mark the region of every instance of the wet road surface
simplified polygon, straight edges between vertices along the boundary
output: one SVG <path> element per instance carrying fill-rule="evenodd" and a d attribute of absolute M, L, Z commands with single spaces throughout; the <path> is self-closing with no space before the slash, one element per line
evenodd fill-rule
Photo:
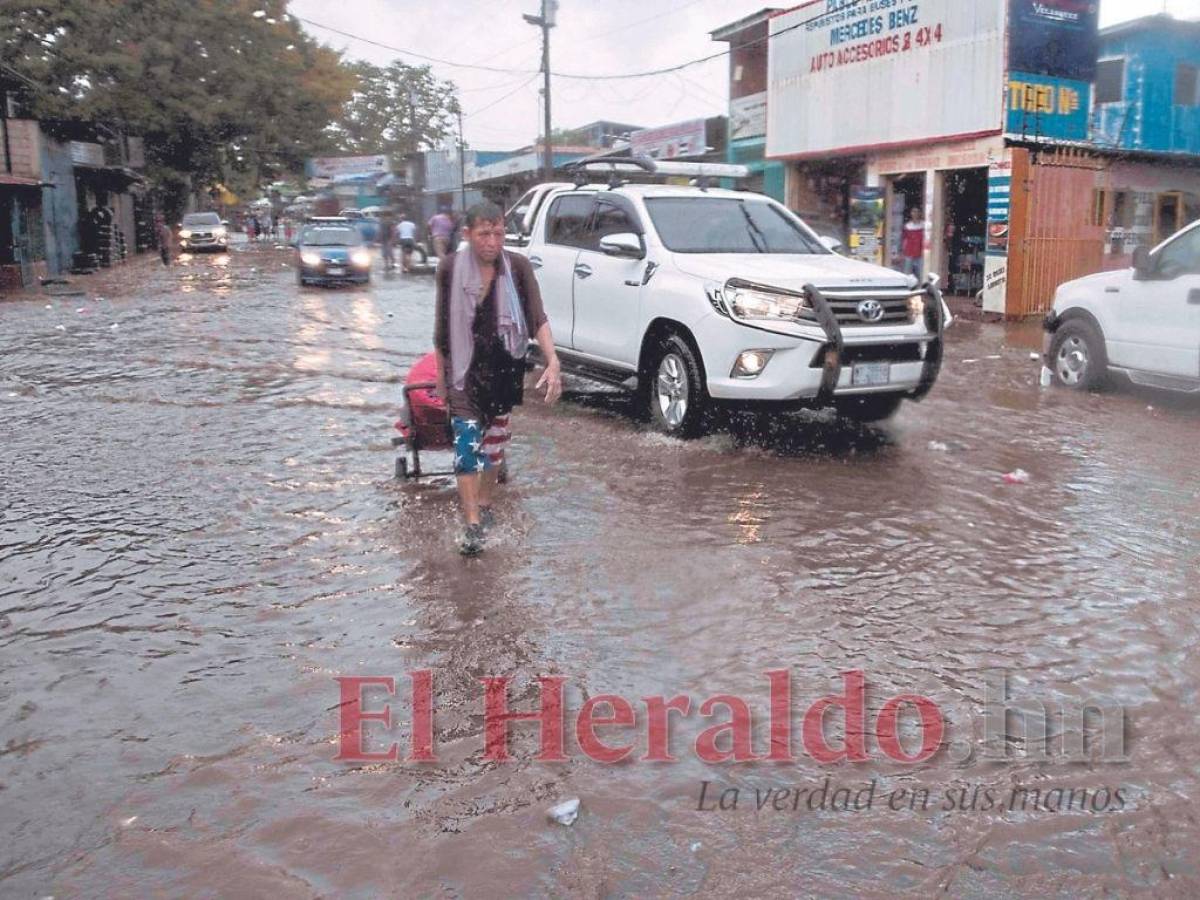
<path fill-rule="evenodd" d="M 433 285 L 427 276 L 375 281 L 369 289 L 298 289 L 284 253 L 240 251 L 162 269 L 141 260 L 120 274 L 78 282 L 90 295 L 0 303 L 0 431 L 4 436 L 0 525 L 0 896 L 754 896 L 949 892 L 962 897 L 1200 892 L 1196 717 L 1200 405 L 1131 389 L 1089 397 L 1037 388 L 1037 329 L 957 323 L 937 390 L 883 428 L 854 428 L 820 415 L 777 422 L 763 434 L 741 421 L 692 443 L 648 433 L 618 397 L 576 381 L 560 407 L 525 406 L 514 418 L 513 481 L 499 508 L 502 525 L 484 557 L 464 562 L 453 552 L 454 500 L 445 483 L 396 484 L 389 442 L 400 378 L 429 345 Z M 681 724 L 676 763 L 599 764 L 580 754 L 568 724 L 569 763 L 534 762 L 534 729 L 515 728 L 513 763 L 484 760 L 482 676 L 513 675 L 512 705 L 536 701 L 535 675 L 564 675 L 569 719 L 587 697 L 741 693 L 754 709 L 757 747 L 765 747 L 768 670 L 790 668 L 797 717 L 847 669 L 867 672 L 873 713 L 892 694 L 923 691 L 947 711 L 947 740 L 969 738 L 988 672 L 1007 672 L 1012 692 L 1049 703 L 1103 696 L 1125 708 L 1128 762 L 1071 762 L 1024 759 L 1016 737 L 1007 760 L 833 763 L 706 765 L 689 750 L 698 715 Z M 408 735 L 407 672 L 433 669 L 437 763 L 337 763 L 338 675 L 395 675 L 394 732 L 369 725 L 371 750 Z M 929 809 L 758 810 L 754 791 L 819 786 L 827 775 L 835 786 L 931 789 Z M 948 788 L 1122 788 L 1120 811 L 943 808 Z M 744 792 L 736 810 L 698 810 L 703 781 Z M 545 809 L 569 796 L 583 799 L 572 827 L 547 822 Z M 1006 485 L 1000 476 L 1021 467 L 1030 483 Z"/>

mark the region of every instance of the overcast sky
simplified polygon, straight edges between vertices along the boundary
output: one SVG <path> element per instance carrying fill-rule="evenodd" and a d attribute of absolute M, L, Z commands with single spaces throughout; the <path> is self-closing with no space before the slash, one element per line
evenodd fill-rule
<path fill-rule="evenodd" d="M 490 73 L 433 63 L 435 73 L 458 84 L 465 113 L 464 130 L 468 145 L 480 149 L 511 149 L 534 141 L 540 131 L 539 76 L 532 74 L 540 65 L 540 30 L 524 22 L 521 14 L 539 12 L 539 0 L 293 0 L 288 5 L 294 15 L 387 45 L 451 61 L 516 70 L 511 73 Z M 789 7 L 795 3 L 765 3 L 761 0 L 560 0 L 557 26 L 551 33 L 551 70 L 586 75 L 637 72 L 673 65 L 724 50 L 728 45 L 711 41 L 708 32 L 767 6 Z M 603 82 L 555 78 L 552 87 L 553 127 L 575 127 L 601 118 L 648 127 L 726 112 L 728 63 L 723 57 L 667 76 Z M 1165 8 L 1178 16 L 1200 15 L 1200 0 L 1101 0 L 1102 27 Z M 381 65 L 398 57 L 412 64 L 421 60 L 305 23 L 310 34 L 353 57 Z"/>

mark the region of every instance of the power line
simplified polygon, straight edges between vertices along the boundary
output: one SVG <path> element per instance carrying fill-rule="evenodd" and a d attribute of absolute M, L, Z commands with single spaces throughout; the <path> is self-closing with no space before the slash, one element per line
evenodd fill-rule
<path fill-rule="evenodd" d="M 457 68 L 515 75 L 536 75 L 542 73 L 527 69 L 505 68 L 462 63 L 418 53 L 407 49 L 390 45 L 304 18 L 294 16 L 298 21 L 366 44 L 425 61 Z M 607 81 L 643 78 L 669 74 L 727 56 L 732 52 L 732 48 L 674 65 L 640 72 L 613 74 L 587 75 L 574 73 L 554 72 L 553 77 L 587 81 Z M 774 34 L 738 45 L 740 49 L 763 43 L 832 15 L 860 5 L 864 0 L 847 0 L 843 4 L 796 23 Z"/>
<path fill-rule="evenodd" d="M 526 80 L 515 89 L 483 107 L 467 115 L 464 115 L 464 119 L 468 119 L 478 115 L 496 106 L 530 85 L 535 81 L 540 73 L 534 73 L 533 76 Z"/>

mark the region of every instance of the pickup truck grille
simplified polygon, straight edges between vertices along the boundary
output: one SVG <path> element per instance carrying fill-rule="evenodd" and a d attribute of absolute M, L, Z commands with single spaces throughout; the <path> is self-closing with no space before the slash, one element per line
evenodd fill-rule
<path fill-rule="evenodd" d="M 820 288 L 821 292 L 840 326 L 869 328 L 875 326 L 892 326 L 909 323 L 910 317 L 908 305 L 910 294 L 907 290 L 845 288 Z M 881 313 L 876 317 L 864 317 L 860 312 L 860 306 L 866 301 L 878 302 Z M 815 315 L 805 314 L 806 319 L 815 319 Z"/>
<path fill-rule="evenodd" d="M 830 299 L 829 304 L 839 324 L 846 326 L 857 326 L 886 325 L 909 322 L 908 299 L 891 299 L 873 298 L 878 300 L 884 310 L 882 317 L 874 321 L 867 321 L 859 314 L 858 309 L 861 300 L 846 300 Z"/>

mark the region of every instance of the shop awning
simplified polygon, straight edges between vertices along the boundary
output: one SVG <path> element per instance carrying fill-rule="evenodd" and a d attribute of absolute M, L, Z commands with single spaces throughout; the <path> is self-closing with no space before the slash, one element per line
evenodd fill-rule
<path fill-rule="evenodd" d="M 22 187 L 29 188 L 53 187 L 53 185 L 36 178 L 6 174 L 0 173 L 0 186 Z"/>

